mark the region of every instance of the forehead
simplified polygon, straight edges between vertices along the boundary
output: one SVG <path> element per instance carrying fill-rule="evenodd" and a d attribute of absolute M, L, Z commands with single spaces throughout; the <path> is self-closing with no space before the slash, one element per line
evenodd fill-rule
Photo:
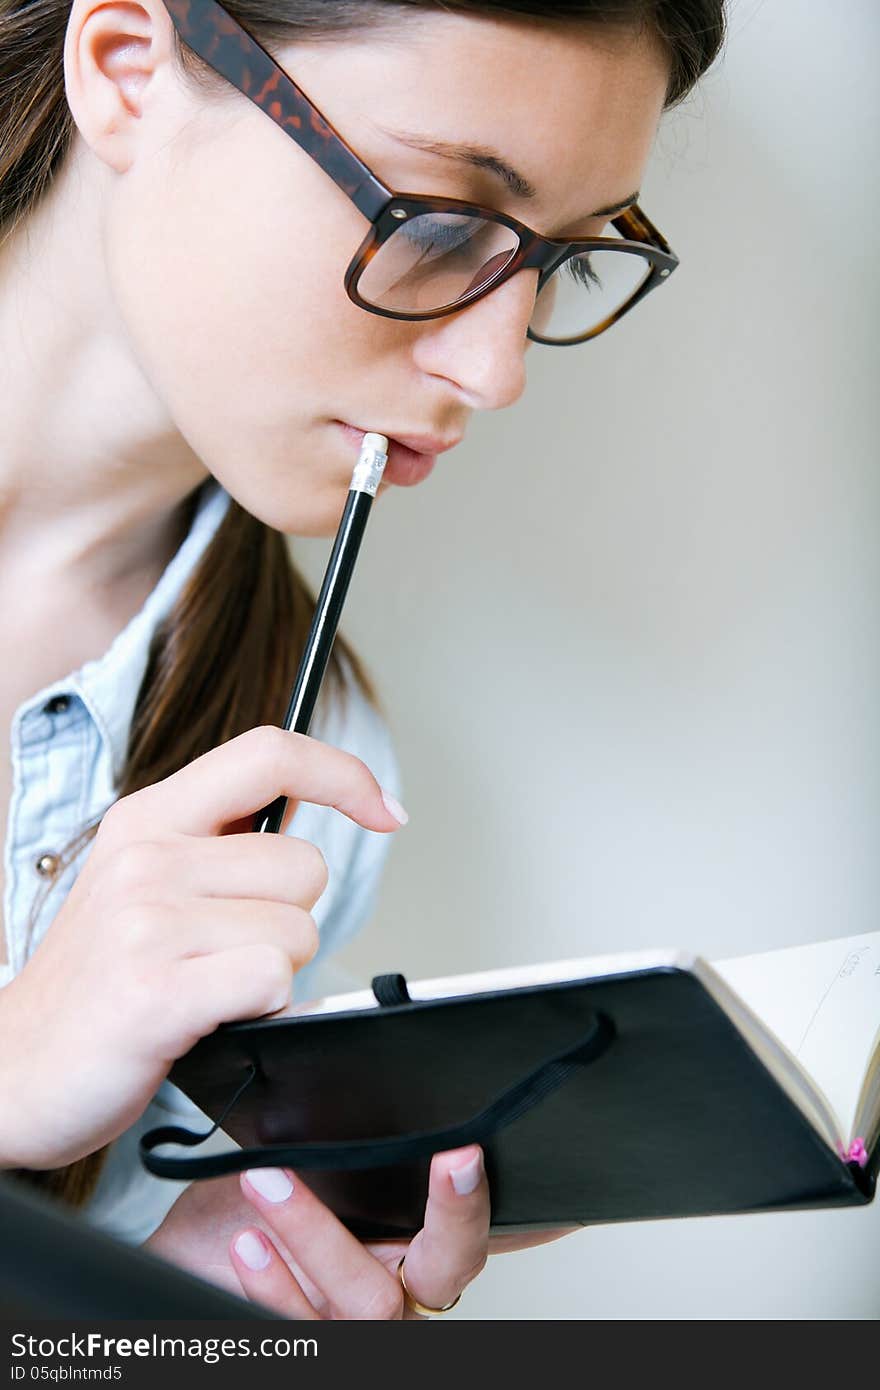
<path fill-rule="evenodd" d="M 668 58 L 659 38 L 650 31 L 600 25 L 531 23 L 416 9 L 388 24 L 318 44 L 298 44 L 276 50 L 278 59 L 360 154 L 388 155 L 387 130 L 405 131 L 445 142 L 492 146 L 537 186 L 541 200 L 558 208 L 566 190 L 572 190 L 571 215 L 582 215 L 592 192 L 594 207 L 625 196 L 638 186 L 661 116 L 669 73 Z M 437 163 L 439 157 L 420 153 L 419 160 Z"/>

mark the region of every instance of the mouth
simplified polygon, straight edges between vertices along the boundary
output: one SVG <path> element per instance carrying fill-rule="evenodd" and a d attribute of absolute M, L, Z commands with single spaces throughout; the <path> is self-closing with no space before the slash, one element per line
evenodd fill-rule
<path fill-rule="evenodd" d="M 388 461 L 383 472 L 382 483 L 389 483 L 399 486 L 413 486 L 425 480 L 433 470 L 438 455 L 452 448 L 461 441 L 461 437 L 450 440 L 444 440 L 437 437 L 409 435 L 397 437 L 382 429 L 389 440 Z M 366 430 L 334 420 L 334 424 L 351 442 L 358 451 Z"/>

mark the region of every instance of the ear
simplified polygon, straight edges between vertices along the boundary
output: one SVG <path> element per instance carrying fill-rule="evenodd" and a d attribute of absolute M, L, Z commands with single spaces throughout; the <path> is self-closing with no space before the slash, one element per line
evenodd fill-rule
<path fill-rule="evenodd" d="M 126 172 L 144 141 L 143 117 L 173 77 L 174 29 L 166 7 L 158 0 L 74 0 L 66 31 L 63 56 L 67 100 L 77 128 L 96 155 L 117 172 Z"/>

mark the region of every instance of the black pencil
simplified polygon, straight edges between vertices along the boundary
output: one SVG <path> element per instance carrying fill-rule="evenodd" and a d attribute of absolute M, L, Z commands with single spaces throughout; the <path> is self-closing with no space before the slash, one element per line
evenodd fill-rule
<path fill-rule="evenodd" d="M 312 622 L 283 725 L 285 729 L 304 734 L 308 732 L 368 517 L 387 461 L 388 439 L 380 434 L 366 432 L 352 478 L 351 486 L 318 598 Z M 279 832 L 289 799 L 282 796 L 256 814 L 252 828 L 256 832 Z"/>

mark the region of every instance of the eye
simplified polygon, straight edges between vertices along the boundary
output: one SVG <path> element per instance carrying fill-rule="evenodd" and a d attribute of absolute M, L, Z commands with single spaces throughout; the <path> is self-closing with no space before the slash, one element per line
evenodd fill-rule
<path fill-rule="evenodd" d="M 476 219 L 443 214 L 435 217 L 417 216 L 401 226 L 395 235 L 403 237 L 415 249 L 421 253 L 446 254 L 471 244 L 483 224 Z"/>
<path fill-rule="evenodd" d="M 596 272 L 590 259 L 590 253 L 581 253 L 570 258 L 565 264 L 562 269 L 567 272 L 576 283 L 588 289 L 592 287 L 602 289 L 601 279 Z"/>

